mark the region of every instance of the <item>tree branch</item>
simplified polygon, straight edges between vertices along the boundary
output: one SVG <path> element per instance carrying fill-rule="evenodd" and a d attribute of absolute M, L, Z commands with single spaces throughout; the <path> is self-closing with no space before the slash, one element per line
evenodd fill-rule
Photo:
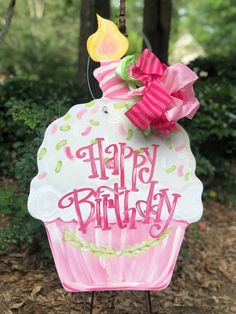
<path fill-rule="evenodd" d="M 126 18 L 125 11 L 126 7 L 125 0 L 120 0 L 120 6 L 119 23 L 119 29 L 122 34 L 126 36 L 127 36 L 126 23 Z"/>
<path fill-rule="evenodd" d="M 9 30 L 11 23 L 12 18 L 14 13 L 14 9 L 16 4 L 16 0 L 10 0 L 10 2 L 7 11 L 5 19 L 5 24 L 1 30 L 0 31 L 0 43 L 4 40 Z"/>

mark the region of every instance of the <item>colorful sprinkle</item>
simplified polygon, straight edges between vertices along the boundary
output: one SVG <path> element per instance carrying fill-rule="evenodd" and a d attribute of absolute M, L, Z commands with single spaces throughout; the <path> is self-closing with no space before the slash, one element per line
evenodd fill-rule
<path fill-rule="evenodd" d="M 87 135 L 91 132 L 92 128 L 93 127 L 90 126 L 86 127 L 86 128 L 81 134 L 82 136 L 86 136 Z"/>
<path fill-rule="evenodd" d="M 85 107 L 89 108 L 93 106 L 95 104 L 95 100 L 90 101 L 89 103 L 85 104 Z"/>
<path fill-rule="evenodd" d="M 65 140 L 61 140 L 61 141 L 57 143 L 55 147 L 57 151 L 61 149 L 63 146 L 67 144 L 67 140 L 63 139 Z"/>
<path fill-rule="evenodd" d="M 126 139 L 127 140 L 131 140 L 133 136 L 133 130 L 131 129 L 129 129 L 128 132 Z"/>
<path fill-rule="evenodd" d="M 172 165 L 170 168 L 166 169 L 166 173 L 168 173 L 168 174 L 176 170 L 176 165 Z"/>
<path fill-rule="evenodd" d="M 69 146 L 66 146 L 65 149 L 65 153 L 67 158 L 71 160 L 74 160 L 75 158 L 73 155 Z"/>
<path fill-rule="evenodd" d="M 47 151 L 46 148 L 42 148 L 39 153 L 38 156 L 38 160 L 42 160 L 45 155 Z"/>
<path fill-rule="evenodd" d="M 151 128 L 149 128 L 145 130 L 141 133 L 146 137 L 149 136 L 151 133 Z"/>
<path fill-rule="evenodd" d="M 66 121 L 67 121 L 71 119 L 71 115 L 68 113 L 62 118 Z"/>
<path fill-rule="evenodd" d="M 72 128 L 71 127 L 70 125 L 62 125 L 64 126 L 60 126 L 60 130 L 64 132 L 68 131 Z"/>
<path fill-rule="evenodd" d="M 180 132 L 180 128 L 177 127 L 171 131 L 174 133 L 176 133 Z"/>
<path fill-rule="evenodd" d="M 98 109 L 99 111 L 99 106 L 95 106 L 90 112 L 90 114 L 94 114 L 97 113 Z"/>
<path fill-rule="evenodd" d="M 189 179 L 190 173 L 188 172 L 186 173 L 185 173 L 184 177 L 185 181 L 188 181 Z"/>
<path fill-rule="evenodd" d="M 129 110 L 133 105 L 129 103 L 125 104 L 126 109 Z"/>
<path fill-rule="evenodd" d="M 78 119 L 82 119 L 83 116 L 88 110 L 84 108 L 78 112 L 76 116 Z"/>
<path fill-rule="evenodd" d="M 96 139 L 92 139 L 91 142 L 91 144 L 97 144 L 97 140 Z"/>
<path fill-rule="evenodd" d="M 113 169 L 114 167 L 114 160 L 112 159 L 108 159 L 105 164 L 107 165 L 105 166 L 109 169 Z"/>
<path fill-rule="evenodd" d="M 168 138 L 164 140 L 165 143 L 169 150 L 170 148 L 170 151 L 173 147 L 172 142 L 171 144 L 171 140 L 172 139 Z"/>
<path fill-rule="evenodd" d="M 104 157 L 103 161 L 104 161 L 105 164 L 109 159 L 109 157 Z"/>
<path fill-rule="evenodd" d="M 175 147 L 175 151 L 179 152 L 184 149 L 186 145 L 184 144 L 180 145 Z"/>
<path fill-rule="evenodd" d="M 55 170 L 56 173 L 59 173 L 61 170 L 62 166 L 62 162 L 63 161 L 59 160 L 56 165 Z"/>
<path fill-rule="evenodd" d="M 144 153 L 144 151 L 141 147 L 141 149 L 138 149 L 133 152 L 135 152 L 140 154 Z"/>
<path fill-rule="evenodd" d="M 43 173 L 39 173 L 37 176 L 37 178 L 41 180 L 41 179 L 45 178 L 48 174 L 47 172 L 41 172 Z"/>
<path fill-rule="evenodd" d="M 126 132 L 125 128 L 123 124 L 121 124 L 118 126 L 118 130 L 120 134 L 124 137 L 128 136 L 127 135 L 127 130 Z"/>
<path fill-rule="evenodd" d="M 123 103 L 117 103 L 113 105 L 114 109 L 121 109 L 126 108 L 126 105 Z"/>
<path fill-rule="evenodd" d="M 54 134 L 55 134 L 58 128 L 58 126 L 59 125 L 55 124 L 51 127 L 51 132 L 49 133 Z"/>
<path fill-rule="evenodd" d="M 177 173 L 179 177 L 182 177 L 184 175 L 183 170 L 183 165 L 180 165 L 177 170 Z"/>
<path fill-rule="evenodd" d="M 101 123 L 99 121 L 91 119 L 90 121 L 89 121 L 92 126 L 97 126 Z"/>

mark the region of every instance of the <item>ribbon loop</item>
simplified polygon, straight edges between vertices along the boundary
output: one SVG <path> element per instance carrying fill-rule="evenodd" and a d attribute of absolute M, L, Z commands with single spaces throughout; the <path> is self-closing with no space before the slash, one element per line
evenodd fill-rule
<path fill-rule="evenodd" d="M 125 114 L 134 125 L 143 131 L 151 125 L 156 131 L 167 134 L 176 128 L 176 122 L 181 118 L 185 117 L 192 119 L 200 105 L 194 94 L 193 85 L 197 79 L 197 75 L 186 66 L 182 64 L 178 64 L 168 67 L 160 62 L 160 61 L 152 52 L 147 49 L 145 49 L 138 60 L 134 65 L 132 69 L 132 76 L 136 79 L 142 82 L 144 86 L 141 97 Z"/>

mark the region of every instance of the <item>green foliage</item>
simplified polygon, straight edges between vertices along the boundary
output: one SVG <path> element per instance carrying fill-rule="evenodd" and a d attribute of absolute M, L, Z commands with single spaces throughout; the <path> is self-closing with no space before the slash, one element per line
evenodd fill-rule
<path fill-rule="evenodd" d="M 53 120 L 57 116 L 63 115 L 69 109 L 71 105 L 79 102 L 83 102 L 85 99 L 82 93 L 77 91 L 76 85 L 69 83 L 46 81 L 42 82 L 18 79 L 8 80 L 4 85 L 0 85 L 0 126 L 2 130 L 0 140 L 0 164 L 1 172 L 5 175 L 16 175 L 24 185 L 32 174 L 32 171 L 36 171 L 36 166 L 34 157 L 42 140 L 45 129 Z"/>
<path fill-rule="evenodd" d="M 8 225 L 0 231 L 0 249 L 4 249 L 10 245 L 17 243 L 21 243 L 25 241 L 32 242 L 34 238 L 42 233 L 42 223 L 37 220 L 31 218 L 27 210 L 27 202 L 30 179 L 37 173 L 36 155 L 43 138 L 46 127 L 58 116 L 64 115 L 71 106 L 76 103 L 80 103 L 85 101 L 84 96 L 78 91 L 76 86 L 70 83 L 57 82 L 46 81 L 42 82 L 18 79 L 13 79 L 0 86 L 0 125 L 1 129 L 0 146 L 0 162 L 1 174 L 6 177 L 11 177 L 15 182 L 16 187 L 13 189 L 4 189 L 0 190 L 0 215 L 6 216 L 8 220 Z M 48 255 L 48 245 L 43 245 L 44 250 Z"/>
<path fill-rule="evenodd" d="M 235 21 L 236 19 L 236 6 L 234 0 L 190 0 L 188 1 L 181 0 L 177 1 L 173 1 L 174 9 L 172 36 L 173 41 L 187 33 L 192 35 L 195 39 L 205 51 L 207 55 L 229 56 L 233 54 L 235 49 L 236 35 Z"/>
<path fill-rule="evenodd" d="M 79 19 L 80 1 L 71 0 L 69 1 L 60 0 L 34 1 L 31 0 L 27 1 L 17 1 L 16 7 L 9 34 L 1 45 L 0 54 L 0 73 L 4 73 L 8 76 L 13 75 L 34 79 L 46 79 L 49 77 L 53 79 L 63 78 L 68 79 L 74 78 L 77 73 L 76 69 L 77 57 L 77 46 L 79 27 Z M 2 1 L 6 3 L 0 5 L 0 17 L 4 17 L 8 3 L 8 1 Z"/>
<path fill-rule="evenodd" d="M 6 249 L 10 245 L 22 243 L 25 241 L 32 242 L 34 236 L 41 231 L 42 225 L 41 221 L 35 220 L 30 220 L 26 209 L 27 199 L 27 194 L 18 191 L 14 188 L 6 188 L 4 189 L 0 189 L 0 213 L 1 217 L 7 217 L 8 224 L 5 227 L 0 229 L 0 250 Z"/>
<path fill-rule="evenodd" d="M 219 65 L 218 59 L 200 59 L 193 62 L 190 66 L 198 72 L 200 79 L 196 84 L 196 94 L 201 104 L 200 109 L 192 121 L 185 120 L 184 125 L 190 134 L 192 149 L 197 158 L 197 170 L 198 174 L 204 181 L 208 183 L 218 179 L 226 183 L 230 174 L 229 169 L 229 164 L 235 159 L 236 153 L 236 149 L 235 145 L 236 139 L 236 87 L 235 83 L 236 77 L 235 67 L 230 59 L 227 58 L 221 59 L 222 69 Z"/>

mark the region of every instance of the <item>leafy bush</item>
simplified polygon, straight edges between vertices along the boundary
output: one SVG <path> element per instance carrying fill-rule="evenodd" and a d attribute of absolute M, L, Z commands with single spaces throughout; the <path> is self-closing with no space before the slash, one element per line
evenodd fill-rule
<path fill-rule="evenodd" d="M 0 161 L 1 175 L 8 178 L 11 177 L 15 181 L 14 185 L 15 189 L 0 189 L 0 215 L 7 218 L 7 224 L 0 232 L 0 249 L 4 249 L 11 244 L 27 241 L 32 242 L 34 238 L 42 233 L 42 223 L 30 217 L 26 208 L 30 180 L 37 172 L 36 158 L 35 157 L 42 140 L 45 130 L 49 123 L 59 116 L 65 114 L 71 105 L 80 102 L 84 102 L 85 98 L 81 92 L 79 93 L 75 85 L 69 83 L 55 82 L 45 82 L 31 81 L 19 79 L 12 79 L 0 87 L 0 126 L 1 130 L 0 145 Z"/>
<path fill-rule="evenodd" d="M 86 100 L 82 93 L 78 91 L 76 86 L 70 83 L 46 81 L 41 82 L 18 79 L 13 79 L 0 86 L 0 126 L 1 130 L 0 145 L 0 166 L 2 174 L 9 176 L 14 174 L 17 162 L 22 165 L 28 163 L 31 165 L 41 141 L 46 127 L 57 116 L 63 115 L 70 107 L 73 104 Z M 23 171 L 20 176 L 24 177 Z"/>
<path fill-rule="evenodd" d="M 196 70 L 201 79 L 196 84 L 195 92 L 201 104 L 200 109 L 192 121 L 185 120 L 184 124 L 190 135 L 191 141 L 192 149 L 197 158 L 197 171 L 200 177 L 206 182 L 212 182 L 218 179 L 228 179 L 229 174 L 229 164 L 235 161 L 236 151 L 236 106 L 236 87 L 235 83 L 236 79 L 236 68 L 231 59 L 227 58 L 223 59 L 208 59 L 199 59 L 189 65 Z"/>

